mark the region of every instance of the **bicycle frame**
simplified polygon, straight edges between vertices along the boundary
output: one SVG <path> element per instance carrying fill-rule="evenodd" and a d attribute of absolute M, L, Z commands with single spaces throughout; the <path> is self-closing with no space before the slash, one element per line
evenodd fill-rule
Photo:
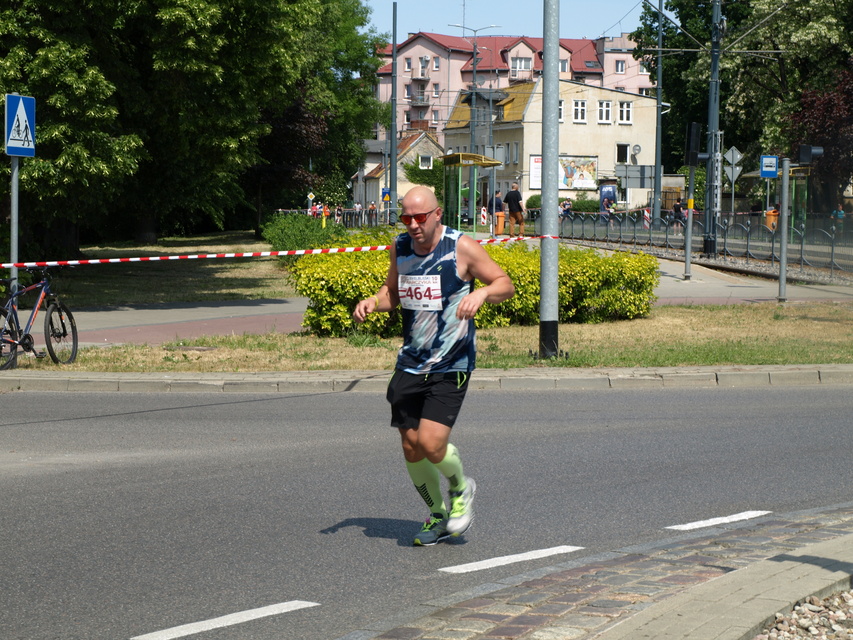
<path fill-rule="evenodd" d="M 40 291 L 38 298 L 31 311 L 27 322 L 25 326 L 21 328 L 22 337 L 18 342 L 19 346 L 25 335 L 30 335 L 32 328 L 46 298 L 52 296 L 47 278 L 44 274 L 40 281 L 32 284 L 22 289 L 18 289 L 11 293 L 5 307 L 14 316 L 20 328 L 17 300 L 20 296 L 40 288 Z"/>

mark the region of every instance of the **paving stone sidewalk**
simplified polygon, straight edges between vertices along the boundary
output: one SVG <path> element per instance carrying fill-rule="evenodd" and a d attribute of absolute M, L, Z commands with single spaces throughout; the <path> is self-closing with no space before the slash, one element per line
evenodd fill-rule
<path fill-rule="evenodd" d="M 650 545 L 631 547 L 556 565 L 462 593 L 453 594 L 421 603 L 432 612 L 409 622 L 391 621 L 378 622 L 373 628 L 355 631 L 338 640 L 392 639 L 397 640 L 619 640 L 631 638 L 751 639 L 776 612 L 792 607 L 800 598 L 849 586 L 853 561 L 853 503 L 827 509 L 766 516 L 756 520 L 693 532 Z M 816 553 L 826 557 L 813 562 Z M 691 592 L 705 591 L 691 599 Z"/>

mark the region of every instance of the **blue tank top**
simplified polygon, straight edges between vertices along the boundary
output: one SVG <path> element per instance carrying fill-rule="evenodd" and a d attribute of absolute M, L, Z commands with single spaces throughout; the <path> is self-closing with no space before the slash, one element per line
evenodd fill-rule
<path fill-rule="evenodd" d="M 474 281 L 463 281 L 458 275 L 456 252 L 457 244 L 463 233 L 445 226 L 439 243 L 429 255 L 421 256 L 416 254 L 410 236 L 406 232 L 396 238 L 396 264 L 400 280 L 398 284 L 402 310 L 404 343 L 398 354 L 397 368 L 415 374 L 463 371 L 471 372 L 475 365 L 475 328 L 473 319 L 460 321 L 456 316 L 458 303 L 473 290 Z M 437 288 L 434 297 L 430 292 L 429 285 L 423 284 L 431 279 L 422 276 L 433 276 L 432 281 L 440 284 L 440 302 Z M 407 299 L 413 301 L 417 293 L 418 302 L 410 302 L 408 306 L 438 307 L 434 310 L 425 308 L 406 308 Z"/>

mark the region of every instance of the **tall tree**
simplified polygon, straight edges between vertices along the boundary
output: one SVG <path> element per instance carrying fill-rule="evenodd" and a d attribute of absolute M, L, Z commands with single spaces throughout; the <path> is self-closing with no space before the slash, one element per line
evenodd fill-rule
<path fill-rule="evenodd" d="M 38 157 L 22 168 L 22 195 L 34 217 L 54 226 L 59 219 L 88 223 L 93 228 L 136 228 L 138 237 L 151 240 L 159 230 L 178 231 L 205 220 L 222 225 L 224 212 L 246 200 L 241 179 L 248 169 L 263 162 L 260 143 L 288 113 L 305 114 L 305 121 L 325 129 L 318 166 L 343 167 L 359 153 L 354 140 L 375 117 L 375 99 L 362 78 L 372 78 L 377 65 L 373 34 L 361 35 L 356 28 L 366 23 L 367 11 L 358 0 L 139 0 L 12 0 L 0 9 L 0 88 L 38 98 Z"/>
<path fill-rule="evenodd" d="M 836 206 L 853 176 L 853 69 L 847 69 L 838 75 L 834 83 L 823 88 L 805 91 L 802 95 L 799 108 L 792 113 L 788 120 L 793 126 L 790 130 L 790 140 L 824 148 L 824 155 L 814 163 L 812 175 L 817 179 L 819 202 L 825 210 Z"/>
<path fill-rule="evenodd" d="M 789 153 L 791 145 L 787 115 L 798 108 L 802 90 L 818 87 L 835 77 L 853 53 L 850 0 L 842 0 L 749 0 L 744 2 L 723 2 L 723 14 L 726 20 L 721 61 L 721 104 L 720 125 L 725 134 L 725 146 L 735 145 L 747 154 L 747 161 L 756 164 L 759 153 Z M 708 48 L 710 39 L 712 2 L 708 0 L 668 0 L 665 6 L 681 29 L 669 24 L 665 29 L 664 49 L 704 49 L 700 52 L 667 52 L 664 63 L 663 99 L 673 106 L 665 117 L 664 156 L 667 169 L 672 170 L 680 166 L 687 121 L 707 122 L 708 83 L 710 76 Z M 641 47 L 638 55 L 653 56 L 656 45 L 656 13 L 647 6 L 642 17 L 642 26 L 633 35 Z M 647 57 L 650 64 L 654 65 L 654 57 Z"/>
<path fill-rule="evenodd" d="M 74 248 L 74 224 L 82 222 L 103 224 L 111 201 L 119 193 L 123 181 L 137 170 L 144 155 L 142 138 L 136 133 L 123 130 L 120 119 L 120 101 L 115 84 L 108 71 L 100 66 L 96 48 L 102 47 L 104 56 L 111 57 L 118 45 L 111 32 L 121 20 L 108 6 L 90 6 L 87 16 L 78 4 L 63 0 L 21 0 L 0 6 L 0 85 L 3 93 L 18 93 L 36 97 L 36 158 L 22 160 L 20 173 L 21 227 L 24 238 L 21 255 L 35 257 L 28 247 L 38 240 L 43 249 L 67 253 Z M 0 192 L 8 196 L 9 164 L 2 162 L 0 171 L 7 178 L 0 180 Z"/>

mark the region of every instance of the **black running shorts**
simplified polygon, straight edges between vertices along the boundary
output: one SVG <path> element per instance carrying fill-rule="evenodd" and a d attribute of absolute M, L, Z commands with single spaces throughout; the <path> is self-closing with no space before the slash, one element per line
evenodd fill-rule
<path fill-rule="evenodd" d="M 470 373 L 464 372 L 450 372 L 430 374 L 412 374 L 396 369 L 388 385 L 386 397 L 391 406 L 392 412 L 391 426 L 397 428 L 417 428 L 421 419 L 426 419 L 440 423 L 452 428 L 457 418 L 467 391 Z"/>

